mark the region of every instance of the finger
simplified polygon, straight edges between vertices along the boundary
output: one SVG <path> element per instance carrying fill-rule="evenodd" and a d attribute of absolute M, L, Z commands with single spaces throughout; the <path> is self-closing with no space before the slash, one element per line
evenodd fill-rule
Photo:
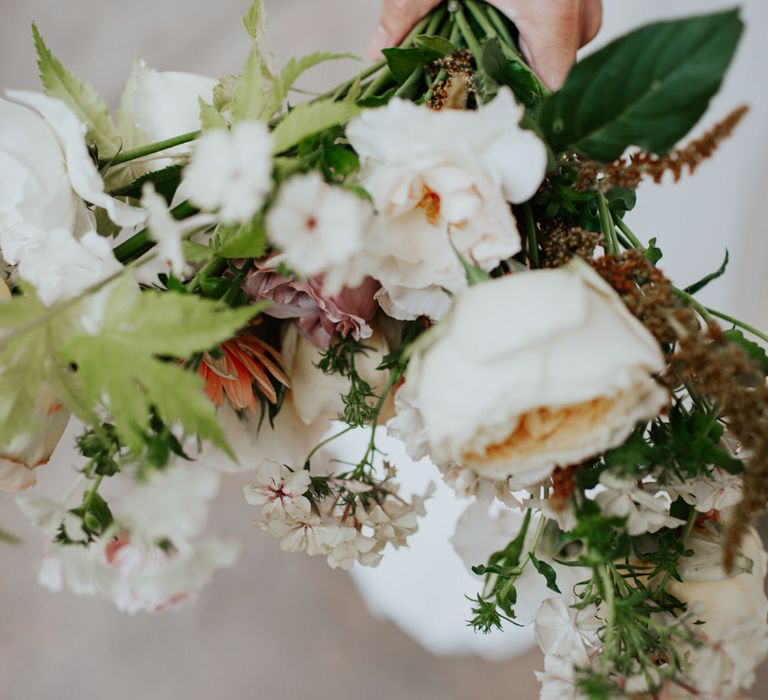
<path fill-rule="evenodd" d="M 603 9 L 602 0 L 583 0 L 582 5 L 582 11 L 581 28 L 582 26 L 581 46 L 586 45 L 596 37 L 602 25 Z"/>
<path fill-rule="evenodd" d="M 582 17 L 583 3 L 578 0 L 559 0 L 555 2 L 539 0 L 490 0 L 491 4 L 496 6 L 514 21 L 520 33 L 520 43 L 522 51 L 532 67 L 549 88 L 556 89 L 561 85 L 576 59 L 576 53 L 581 44 L 585 33 L 582 27 Z M 595 9 L 594 4 L 590 2 L 591 10 Z"/>
<path fill-rule="evenodd" d="M 370 42 L 368 49 L 368 53 L 373 59 L 380 58 L 382 49 L 396 45 L 404 38 L 413 26 L 433 8 L 439 4 L 441 0 L 384 0 L 379 24 Z"/>

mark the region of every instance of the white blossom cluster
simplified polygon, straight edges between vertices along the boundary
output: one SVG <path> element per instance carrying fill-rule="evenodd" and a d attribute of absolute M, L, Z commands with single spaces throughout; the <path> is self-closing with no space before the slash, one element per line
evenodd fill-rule
<path fill-rule="evenodd" d="M 418 529 L 417 517 L 425 515 L 424 497 L 414 497 L 409 504 L 397 495 L 396 486 L 388 479 L 382 483 L 372 484 L 353 479 L 321 477 L 327 491 L 322 498 L 311 487 L 312 477 L 307 469 L 294 471 L 272 460 L 264 460 L 256 471 L 255 480 L 243 487 L 248 504 L 261 507 L 259 526 L 279 541 L 282 549 L 287 552 L 305 552 L 310 555 L 325 555 L 330 568 L 350 569 L 356 562 L 364 566 L 377 566 L 381 560 L 383 551 L 388 544 L 398 548 L 406 545 L 408 537 Z"/>

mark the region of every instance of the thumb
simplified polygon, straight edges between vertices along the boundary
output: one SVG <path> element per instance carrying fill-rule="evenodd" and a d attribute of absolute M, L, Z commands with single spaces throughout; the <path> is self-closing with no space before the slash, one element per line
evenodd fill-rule
<path fill-rule="evenodd" d="M 441 0 L 384 0 L 381 14 L 378 26 L 370 42 L 368 49 L 369 56 L 375 59 L 380 58 L 382 49 L 396 45 L 404 38 L 412 27 L 432 9 L 439 4 Z"/>

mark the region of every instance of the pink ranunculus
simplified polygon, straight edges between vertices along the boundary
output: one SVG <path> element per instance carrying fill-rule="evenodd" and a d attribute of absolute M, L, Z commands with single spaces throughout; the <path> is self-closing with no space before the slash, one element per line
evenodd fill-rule
<path fill-rule="evenodd" d="M 358 287 L 344 289 L 336 295 L 324 295 L 322 276 L 303 282 L 284 277 L 273 269 L 254 269 L 248 276 L 243 286 L 244 292 L 254 301 L 268 300 L 273 303 L 263 312 L 273 317 L 283 319 L 296 318 L 301 334 L 319 348 L 328 348 L 335 332 L 343 336 L 351 334 L 357 340 L 370 338 L 373 332 L 369 322 L 378 308 L 375 295 L 381 285 L 375 280 L 367 277 Z"/>

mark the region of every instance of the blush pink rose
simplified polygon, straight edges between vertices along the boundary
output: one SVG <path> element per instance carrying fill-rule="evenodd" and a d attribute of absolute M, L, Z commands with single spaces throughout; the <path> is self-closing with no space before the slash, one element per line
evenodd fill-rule
<path fill-rule="evenodd" d="M 297 319 L 298 327 L 301 334 L 319 348 L 328 348 L 335 332 L 344 337 L 350 334 L 357 340 L 370 338 L 373 332 L 369 322 L 375 314 L 378 307 L 375 296 L 381 285 L 375 280 L 367 277 L 359 287 L 343 289 L 340 293 L 333 295 L 324 295 L 322 276 L 303 282 L 284 277 L 273 269 L 254 269 L 248 276 L 242 290 L 254 301 L 268 300 L 273 302 L 262 312 L 278 319 Z"/>

